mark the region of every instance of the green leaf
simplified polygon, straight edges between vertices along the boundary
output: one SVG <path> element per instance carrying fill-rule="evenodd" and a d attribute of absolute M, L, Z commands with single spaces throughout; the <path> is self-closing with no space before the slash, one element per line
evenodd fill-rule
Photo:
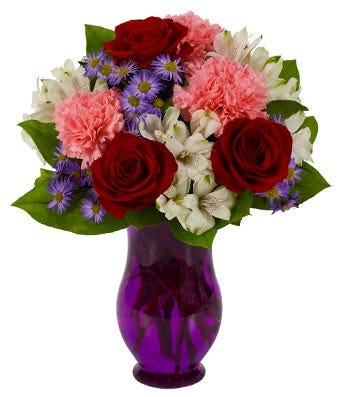
<path fill-rule="evenodd" d="M 283 63 L 283 67 L 281 72 L 279 76 L 281 78 L 288 82 L 290 80 L 289 79 L 293 77 L 297 79 L 297 88 L 301 87 L 300 86 L 300 75 L 297 66 L 296 60 L 284 60 Z"/>
<path fill-rule="evenodd" d="M 46 181 L 47 180 L 49 182 L 54 173 L 54 171 L 44 169 L 40 169 L 40 177 L 36 178 L 35 183 L 34 181 L 34 186 L 35 186 L 41 183 Z"/>
<path fill-rule="evenodd" d="M 165 216 L 154 207 L 149 207 L 143 210 L 131 211 L 127 211 L 125 217 L 128 223 L 139 229 L 145 226 L 150 226 L 162 223 L 166 221 Z"/>
<path fill-rule="evenodd" d="M 237 205 L 233 209 L 231 214 L 230 223 L 236 223 L 241 220 L 244 216 L 250 215 L 250 207 L 251 207 L 254 195 L 253 194 L 250 190 L 244 190 L 239 196 Z"/>
<path fill-rule="evenodd" d="M 93 235 L 112 232 L 125 228 L 128 224 L 125 218 L 115 218 L 108 214 L 105 215 L 103 222 L 98 224 L 85 220 L 81 214 L 80 205 L 83 197 L 78 197 L 68 209 L 61 215 L 47 208 L 47 204 L 51 201 L 52 197 L 46 190 L 49 184 L 50 178 L 47 177 L 49 171 L 43 169 L 41 175 L 36 181 L 35 187 L 17 200 L 12 205 L 22 209 L 28 213 L 33 218 L 37 221 L 45 225 L 79 234 L 89 235 Z"/>
<path fill-rule="evenodd" d="M 308 116 L 310 117 L 306 117 L 303 123 L 300 128 L 301 129 L 307 127 L 310 129 L 311 133 L 310 142 L 313 144 L 317 136 L 318 130 L 318 125 L 317 120 L 312 116 Z"/>
<path fill-rule="evenodd" d="M 256 209 L 265 210 L 269 210 L 269 200 L 266 198 L 261 197 L 254 195 L 251 207 Z"/>
<path fill-rule="evenodd" d="M 301 180 L 297 182 L 291 192 L 299 191 L 301 198 L 298 202 L 301 203 L 311 198 L 320 192 L 324 189 L 331 186 L 328 183 L 318 171 L 309 164 L 304 161 L 302 165 L 303 171 L 301 175 Z"/>
<path fill-rule="evenodd" d="M 217 228 L 216 227 L 207 231 L 201 235 L 197 235 L 185 230 L 180 224 L 177 219 L 169 221 L 170 227 L 174 236 L 183 242 L 189 245 L 205 247 L 211 249 L 213 242 L 215 236 L 217 232 Z"/>
<path fill-rule="evenodd" d="M 105 42 L 115 39 L 115 33 L 113 30 L 104 28 L 99 26 L 91 25 L 85 25 L 86 45 L 86 53 L 98 52 L 103 46 L 104 42 Z"/>
<path fill-rule="evenodd" d="M 53 158 L 53 153 L 58 143 L 57 136 L 57 132 L 55 129 L 55 123 L 43 123 L 39 121 L 35 120 L 27 120 L 17 124 L 26 131 L 27 134 L 31 137 L 45 161 L 49 164 L 53 166 L 55 162 Z"/>
<path fill-rule="evenodd" d="M 267 104 L 266 112 L 272 115 L 282 115 L 283 119 L 286 119 L 300 111 L 306 111 L 309 109 L 298 102 L 289 100 L 274 100 L 276 101 L 272 101 Z"/>

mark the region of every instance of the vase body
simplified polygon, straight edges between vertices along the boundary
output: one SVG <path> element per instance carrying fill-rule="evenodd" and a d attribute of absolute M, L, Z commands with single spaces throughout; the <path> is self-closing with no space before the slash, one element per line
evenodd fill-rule
<path fill-rule="evenodd" d="M 133 227 L 128 227 L 128 251 L 126 267 L 119 290 L 117 302 L 117 312 L 119 327 L 125 342 L 137 361 L 133 372 L 136 379 L 146 385 L 162 388 L 173 388 L 187 386 L 195 383 L 203 378 L 205 371 L 201 361 L 215 340 L 221 321 L 222 307 L 220 289 L 214 272 L 211 249 L 187 245 L 174 237 L 167 223 L 158 225 L 144 228 L 138 230 Z"/>

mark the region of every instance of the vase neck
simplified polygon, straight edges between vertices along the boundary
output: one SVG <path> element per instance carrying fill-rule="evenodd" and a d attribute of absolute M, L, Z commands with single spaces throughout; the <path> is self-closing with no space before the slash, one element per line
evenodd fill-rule
<path fill-rule="evenodd" d="M 164 223 L 148 227 L 137 229 L 132 226 L 128 226 L 128 247 L 130 255 L 135 255 L 137 247 L 139 255 L 143 255 L 144 257 L 143 263 L 146 265 L 150 265 L 157 261 L 162 261 L 174 258 L 185 261 L 188 264 L 197 265 L 205 259 L 212 261 L 211 252 L 208 248 L 193 246 L 186 244 L 175 237 L 170 229 L 168 222 L 164 222 Z"/>

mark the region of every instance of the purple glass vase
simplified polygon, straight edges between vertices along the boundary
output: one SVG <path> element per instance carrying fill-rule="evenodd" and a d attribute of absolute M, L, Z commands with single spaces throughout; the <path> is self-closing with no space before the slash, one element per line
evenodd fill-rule
<path fill-rule="evenodd" d="M 201 361 L 212 345 L 217 335 L 221 323 L 222 306 L 220 290 L 214 271 L 211 250 L 204 248 L 187 245 L 174 237 L 167 222 L 159 225 L 143 228 L 138 230 L 133 227 L 128 227 L 128 251 L 126 267 L 120 287 L 117 302 L 117 313 L 120 330 L 125 342 L 137 361 L 133 374 L 138 381 L 150 386 L 162 388 L 176 388 L 194 384 L 203 378 L 205 371 Z"/>

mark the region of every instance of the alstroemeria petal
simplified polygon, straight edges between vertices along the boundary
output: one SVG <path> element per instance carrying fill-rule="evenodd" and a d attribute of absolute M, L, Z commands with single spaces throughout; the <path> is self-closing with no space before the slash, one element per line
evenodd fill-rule
<path fill-rule="evenodd" d="M 297 113 L 293 115 L 285 120 L 285 124 L 288 129 L 291 133 L 295 133 L 300 127 L 303 123 L 305 119 L 305 115 L 304 112 L 297 112 Z"/>
<path fill-rule="evenodd" d="M 306 127 L 292 134 L 293 142 L 292 153 L 292 157 L 294 157 L 295 161 L 298 165 L 301 165 L 303 160 L 308 161 L 313 161 L 311 155 L 313 146 L 310 140 L 311 133 L 310 128 Z"/>
<path fill-rule="evenodd" d="M 214 177 L 212 173 L 206 173 L 206 174 L 199 176 L 195 181 L 193 185 L 193 192 L 198 195 L 200 196 L 204 196 L 211 192 L 216 187 L 216 183 Z"/>
<path fill-rule="evenodd" d="M 193 233 L 199 235 L 200 235 L 214 227 L 215 223 L 215 221 L 213 217 L 205 211 L 199 210 L 193 210 L 187 218 L 185 224 L 188 230 Z"/>

